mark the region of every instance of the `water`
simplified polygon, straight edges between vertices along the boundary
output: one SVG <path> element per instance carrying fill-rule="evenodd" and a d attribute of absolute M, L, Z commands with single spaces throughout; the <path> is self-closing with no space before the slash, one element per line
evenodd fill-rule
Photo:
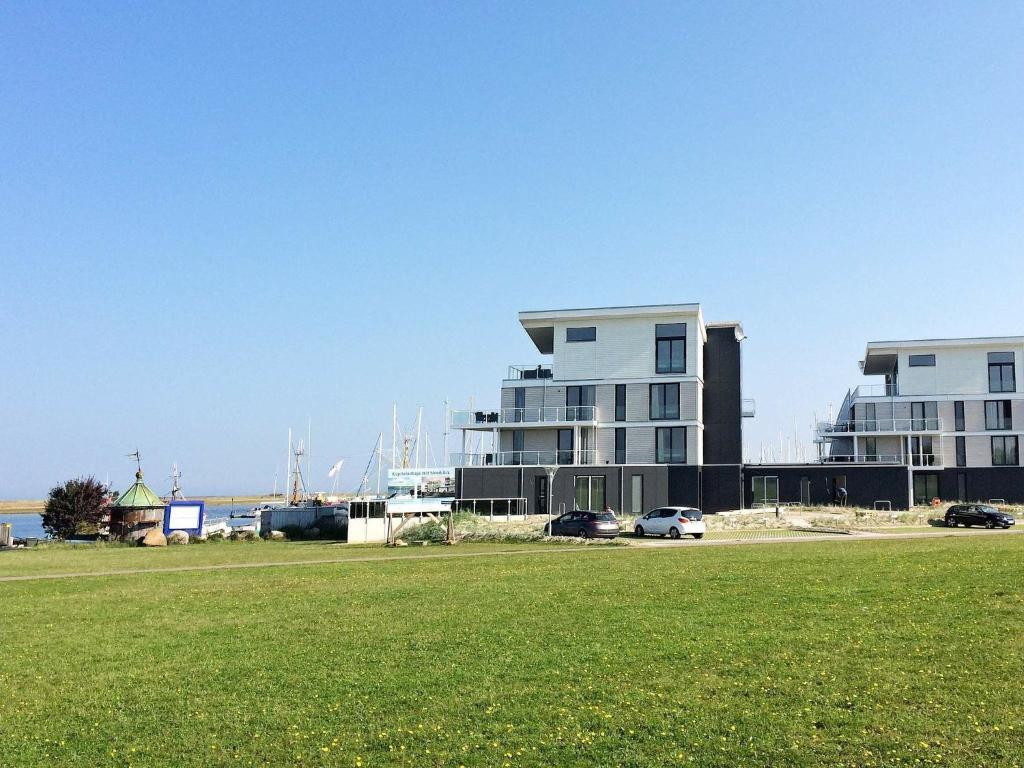
<path fill-rule="evenodd" d="M 42 526 L 42 518 L 40 513 L 25 513 L 21 514 L 0 514 L 0 523 L 11 523 L 14 538 L 24 538 L 28 537 L 45 538 L 46 534 Z M 253 524 L 254 520 L 250 519 L 229 518 L 232 512 L 238 513 L 247 511 L 252 508 L 252 504 L 242 505 L 219 504 L 215 505 L 207 505 L 205 509 L 205 522 L 209 524 L 223 520 L 232 526 L 241 526 Z"/>

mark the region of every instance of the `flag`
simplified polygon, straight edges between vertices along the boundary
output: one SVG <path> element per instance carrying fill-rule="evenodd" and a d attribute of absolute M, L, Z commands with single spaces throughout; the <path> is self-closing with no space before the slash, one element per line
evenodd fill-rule
<path fill-rule="evenodd" d="M 340 471 L 344 463 L 344 459 L 340 459 L 330 470 L 328 476 L 332 478 L 336 476 Z"/>

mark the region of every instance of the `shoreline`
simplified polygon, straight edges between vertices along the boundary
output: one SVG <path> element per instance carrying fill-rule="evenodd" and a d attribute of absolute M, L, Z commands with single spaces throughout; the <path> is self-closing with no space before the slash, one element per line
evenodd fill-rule
<path fill-rule="evenodd" d="M 258 504 L 284 500 L 282 496 L 260 495 L 216 495 L 212 496 L 197 496 L 190 500 L 203 501 L 210 505 L 221 504 Z M 0 500 L 0 514 L 38 514 L 43 511 L 45 504 L 44 498 L 36 500 Z"/>

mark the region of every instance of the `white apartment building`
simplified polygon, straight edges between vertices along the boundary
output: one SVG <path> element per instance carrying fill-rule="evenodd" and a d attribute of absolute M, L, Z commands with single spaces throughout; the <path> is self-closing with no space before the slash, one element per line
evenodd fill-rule
<path fill-rule="evenodd" d="M 1024 497 L 1024 478 L 1020 464 L 1020 446 L 1024 432 L 1024 396 L 1019 389 L 1024 376 L 1024 337 L 979 338 L 868 342 L 861 368 L 865 375 L 883 377 L 881 382 L 849 390 L 835 422 L 819 425 L 819 437 L 825 444 L 825 461 L 858 464 L 901 464 L 910 467 L 913 499 L 917 504 L 935 498 L 969 500 Z"/>

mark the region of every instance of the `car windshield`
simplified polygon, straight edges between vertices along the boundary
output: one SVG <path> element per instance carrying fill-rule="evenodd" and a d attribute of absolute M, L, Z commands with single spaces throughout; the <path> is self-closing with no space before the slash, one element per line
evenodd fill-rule
<path fill-rule="evenodd" d="M 610 513 L 601 512 L 593 514 L 592 519 L 601 522 L 615 522 L 615 517 Z"/>
<path fill-rule="evenodd" d="M 687 518 L 692 521 L 698 521 L 702 519 L 702 511 L 695 509 L 682 510 L 681 515 Z"/>

